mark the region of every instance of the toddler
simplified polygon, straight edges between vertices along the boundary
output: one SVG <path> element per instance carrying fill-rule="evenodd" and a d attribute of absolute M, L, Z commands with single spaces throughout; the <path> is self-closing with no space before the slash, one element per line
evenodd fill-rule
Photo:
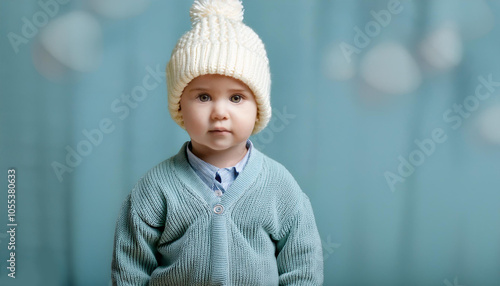
<path fill-rule="evenodd" d="M 323 265 L 321 243 L 310 202 L 289 172 L 280 164 L 266 156 L 254 147 L 249 137 L 265 128 L 271 117 L 269 63 L 263 43 L 255 32 L 243 23 L 243 8 L 240 0 L 196 0 L 190 10 L 192 29 L 181 37 L 174 49 L 167 67 L 168 105 L 173 120 L 186 130 L 190 138 L 180 149 L 176 155 L 160 163 L 145 174 L 126 198 L 116 225 L 112 269 L 112 285 L 323 285 Z"/>

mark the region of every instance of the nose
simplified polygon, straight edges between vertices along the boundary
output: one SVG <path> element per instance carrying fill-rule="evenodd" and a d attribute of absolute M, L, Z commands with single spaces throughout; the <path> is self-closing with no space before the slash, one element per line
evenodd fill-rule
<path fill-rule="evenodd" d="M 227 103 L 222 100 L 214 100 L 213 103 L 212 115 L 212 119 L 217 120 L 221 120 L 228 119 L 229 115 L 227 108 Z"/>

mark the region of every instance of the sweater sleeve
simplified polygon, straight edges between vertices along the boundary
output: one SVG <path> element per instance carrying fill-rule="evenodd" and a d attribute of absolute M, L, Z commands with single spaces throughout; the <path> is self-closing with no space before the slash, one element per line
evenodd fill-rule
<path fill-rule="evenodd" d="M 283 227 L 285 231 L 281 239 L 277 241 L 277 260 L 279 275 L 279 285 L 323 285 L 323 265 L 322 246 L 311 205 L 308 197 L 303 193 L 302 201 L 299 205 L 296 215 L 287 220 Z"/>
<path fill-rule="evenodd" d="M 133 196 L 129 195 L 123 205 L 116 225 L 112 266 L 112 279 L 113 285 L 148 285 L 151 274 L 158 265 L 156 247 L 162 233 L 163 227 L 153 224 L 146 219 L 136 209 L 132 201 Z"/>

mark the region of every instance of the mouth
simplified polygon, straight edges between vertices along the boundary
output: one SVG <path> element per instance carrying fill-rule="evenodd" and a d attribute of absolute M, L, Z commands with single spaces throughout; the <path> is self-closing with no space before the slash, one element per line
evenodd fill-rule
<path fill-rule="evenodd" d="M 214 128 L 216 129 L 209 130 L 209 132 L 214 133 L 229 133 L 230 131 L 224 128 Z"/>

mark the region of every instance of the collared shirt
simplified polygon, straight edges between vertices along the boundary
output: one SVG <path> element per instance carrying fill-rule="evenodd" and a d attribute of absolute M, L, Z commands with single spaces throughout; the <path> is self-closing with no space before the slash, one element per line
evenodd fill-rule
<path fill-rule="evenodd" d="M 247 152 L 243 158 L 233 167 L 219 168 L 204 161 L 192 153 L 191 149 L 191 141 L 186 147 L 187 157 L 189 163 L 196 173 L 206 185 L 216 193 L 216 195 L 221 196 L 230 186 L 234 181 L 240 172 L 242 171 L 246 164 L 250 155 L 253 145 L 249 138 L 246 143 Z"/>

